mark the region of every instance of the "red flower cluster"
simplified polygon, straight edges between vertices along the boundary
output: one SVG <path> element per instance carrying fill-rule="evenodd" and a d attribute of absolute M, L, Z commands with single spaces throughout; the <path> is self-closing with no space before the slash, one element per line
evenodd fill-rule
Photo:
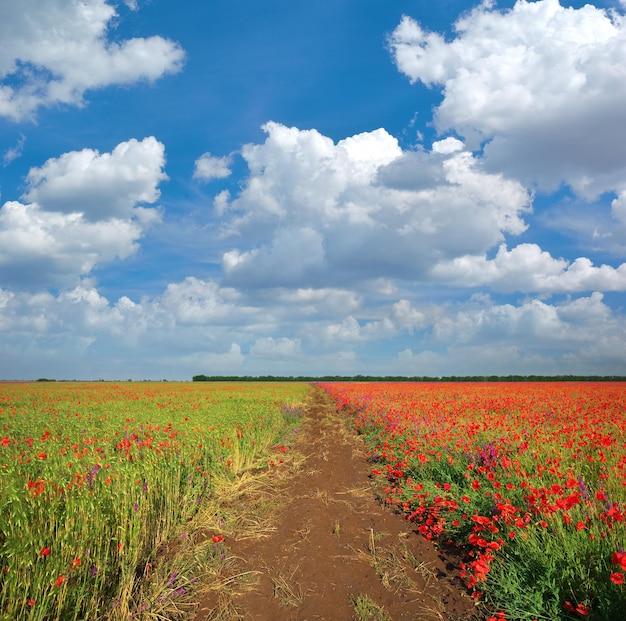
<path fill-rule="evenodd" d="M 624 584 L 625 580 L 625 576 L 622 572 L 626 570 L 626 552 L 620 551 L 613 553 L 611 560 L 612 563 L 619 566 L 623 571 L 612 572 L 610 576 L 610 580 L 615 584 L 619 585 Z"/>
<path fill-rule="evenodd" d="M 460 570 L 475 597 L 486 588 L 495 558 L 507 559 L 506 546 L 519 547 L 530 536 L 547 531 L 577 541 L 596 542 L 595 555 L 603 544 L 606 563 L 611 554 L 608 545 L 626 531 L 626 505 L 622 491 L 626 486 L 626 387 L 622 384 L 582 383 L 415 384 L 403 383 L 343 383 L 319 384 L 336 402 L 337 410 L 349 416 L 357 431 L 369 439 L 373 475 L 387 478 L 386 501 L 418 524 L 418 531 L 428 539 L 445 537 L 462 545 L 469 555 Z M 562 603 L 565 610 L 584 616 L 591 614 L 592 593 L 581 588 L 575 600 Z M 626 553 L 614 552 L 612 562 L 620 568 L 597 579 L 621 586 L 626 580 Z"/>

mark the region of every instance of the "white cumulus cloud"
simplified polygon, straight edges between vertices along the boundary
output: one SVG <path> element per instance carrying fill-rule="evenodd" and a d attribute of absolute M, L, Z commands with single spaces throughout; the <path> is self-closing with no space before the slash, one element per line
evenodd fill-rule
<path fill-rule="evenodd" d="M 250 355 L 254 357 L 266 359 L 276 359 L 283 361 L 297 357 L 300 353 L 300 340 L 283 337 L 276 338 L 272 337 L 266 337 L 256 340 L 250 349 Z"/>
<path fill-rule="evenodd" d="M 39 107 L 57 104 L 81 105 L 86 91 L 114 84 L 128 84 L 141 80 L 155 80 L 167 73 L 179 71 L 184 59 L 184 52 L 178 44 L 158 36 L 120 40 L 111 37 L 110 24 L 117 14 L 113 5 L 105 0 L 85 0 L 78 2 L 63 0 L 20 0 L 20 2 L 0 2 L 0 39 L 3 43 L 0 49 L 0 115 L 15 120 L 32 118 Z M 130 8 L 136 8 L 136 2 L 126 2 Z"/>
<path fill-rule="evenodd" d="M 443 88 L 443 100 L 435 112 L 436 127 L 441 131 L 453 129 L 468 140 L 473 148 L 483 141 L 489 141 L 484 150 L 488 165 L 545 189 L 554 189 L 564 182 L 585 197 L 592 198 L 603 192 L 624 190 L 626 167 L 626 18 L 616 11 L 610 12 L 589 4 L 579 9 L 561 6 L 558 0 L 517 1 L 511 9 L 501 10 L 484 3 L 458 20 L 455 26 L 455 35 L 450 41 L 440 34 L 425 30 L 417 21 L 405 16 L 390 37 L 389 44 L 398 68 L 413 81 Z"/>
<path fill-rule="evenodd" d="M 621 345 L 626 337 L 624 316 L 607 305 L 601 293 L 553 302 L 530 298 L 518 303 L 495 303 L 486 296 L 474 296 L 466 301 L 421 304 L 414 298 L 403 298 L 387 304 L 362 307 L 357 301 L 343 310 L 336 302 L 350 297 L 348 291 L 328 290 L 273 291 L 268 297 L 256 303 L 244 292 L 222 287 L 215 281 L 190 278 L 171 284 L 160 294 L 134 301 L 125 296 L 111 301 L 87 282 L 57 293 L 0 290 L 0 378 L 28 369 L 28 375 L 48 376 L 52 367 L 56 377 L 128 377 L 163 377 L 163 369 L 172 366 L 166 377 L 186 379 L 197 373 L 280 374 L 369 372 L 430 375 L 528 373 L 626 373 L 626 353 Z M 363 361 L 381 346 L 397 349 L 397 360 Z M 125 360 L 131 352 L 143 362 L 136 370 Z M 309 304 L 326 304 L 318 315 L 311 311 Z M 107 369 L 98 366 L 106 358 Z M 307 313 L 298 312 L 307 304 Z"/>
<path fill-rule="evenodd" d="M 527 228 L 522 216 L 530 210 L 531 196 L 519 183 L 482 170 L 481 163 L 468 152 L 461 141 L 451 138 L 435 143 L 432 152 L 403 152 L 396 140 L 383 129 L 352 136 L 336 143 L 314 130 L 301 130 L 270 122 L 264 128 L 269 136 L 263 144 L 247 145 L 241 150 L 250 172 L 241 193 L 231 200 L 229 195 L 220 194 L 219 212 L 223 215 L 224 237 L 235 240 L 245 239 L 251 247 L 237 247 L 224 253 L 222 263 L 227 281 L 237 286 L 339 286 L 383 278 L 427 279 L 430 267 L 440 261 L 486 250 L 503 241 L 505 234 L 518 235 Z"/>
<path fill-rule="evenodd" d="M 76 277 L 88 274 L 95 266 L 116 259 L 125 259 L 137 249 L 137 241 L 142 233 L 142 226 L 135 220 L 112 219 L 96 223 L 87 221 L 81 214 L 63 214 L 41 210 L 37 204 L 24 204 L 14 201 L 8 201 L 0 209 L 0 283 L 16 286 L 25 285 L 54 286 L 65 285 Z"/>
<path fill-rule="evenodd" d="M 207 152 L 196 160 L 193 177 L 196 179 L 206 182 L 215 179 L 226 178 L 231 174 L 229 157 L 216 157 Z"/>
<path fill-rule="evenodd" d="M 194 277 L 188 277 L 182 282 L 169 284 L 161 297 L 160 306 L 171 314 L 179 325 L 195 325 L 212 324 L 229 325 L 250 315 L 253 310 L 245 307 L 240 301 L 240 296 L 236 290 L 220 287 L 215 281 L 204 281 Z"/>
<path fill-rule="evenodd" d="M 0 284 L 18 286 L 68 286 L 78 278 L 89 274 L 96 266 L 117 259 L 126 259 L 138 249 L 138 241 L 148 226 L 160 220 L 159 209 L 144 206 L 159 198 L 158 184 L 167 177 L 164 172 L 164 146 L 153 138 L 147 138 L 142 141 L 132 140 L 120 144 L 110 153 L 101 154 L 89 149 L 65 154 L 47 161 L 42 167 L 31 169 L 27 177 L 27 190 L 22 198 L 27 202 L 9 201 L 0 206 Z"/>
<path fill-rule="evenodd" d="M 618 197 L 612 201 L 611 208 L 612 214 L 622 227 L 626 227 L 626 189 L 620 193 Z"/>
<path fill-rule="evenodd" d="M 495 257 L 489 260 L 485 255 L 459 257 L 448 262 L 439 264 L 433 268 L 433 275 L 449 284 L 473 287 L 488 286 L 496 290 L 508 292 L 519 291 L 546 293 L 569 293 L 589 291 L 626 291 L 626 262 L 615 268 L 608 265 L 594 266 L 591 260 L 585 257 L 579 257 L 571 263 L 564 259 L 556 259 L 535 244 L 525 243 L 508 250 L 504 244 L 500 246 Z"/>
<path fill-rule="evenodd" d="M 96 150 L 88 149 L 66 153 L 58 158 L 51 158 L 42 167 L 30 169 L 26 180 L 28 189 L 23 198 L 28 201 L 36 202 L 42 209 L 67 213 L 81 213 L 87 220 L 100 220 L 112 217 L 128 217 L 138 204 L 156 202 L 161 195 L 157 185 L 168 178 L 164 171 L 165 159 L 164 145 L 153 137 L 148 137 L 140 141 L 132 139 L 116 146 L 111 153 L 100 153 Z"/>

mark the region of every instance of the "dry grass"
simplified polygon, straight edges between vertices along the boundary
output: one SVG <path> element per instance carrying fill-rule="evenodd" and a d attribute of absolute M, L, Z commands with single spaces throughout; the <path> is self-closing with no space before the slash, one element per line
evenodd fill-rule
<path fill-rule="evenodd" d="M 407 569 L 398 556 L 391 548 L 382 544 L 383 540 L 388 536 L 387 533 L 374 533 L 373 529 L 370 529 L 369 537 L 366 551 L 361 550 L 356 552 L 358 557 L 367 560 L 378 575 L 382 585 L 387 589 L 396 594 L 402 592 L 411 592 L 417 594 L 421 592 L 414 581 L 407 574 Z"/>
<path fill-rule="evenodd" d="M 418 561 L 414 554 L 405 546 L 403 548 L 403 558 L 406 563 L 424 579 L 426 589 L 433 583 L 437 581 L 436 573 L 431 568 L 429 564 L 423 561 Z"/>
<path fill-rule="evenodd" d="M 351 488 L 341 492 L 336 492 L 337 495 L 348 495 L 359 498 L 371 498 L 373 493 L 373 489 L 371 483 L 361 487 L 355 488 Z"/>
<path fill-rule="evenodd" d="M 208 562 L 194 574 L 202 585 L 199 595 L 211 603 L 206 617 L 207 621 L 232 621 L 245 618 L 235 604 L 237 596 L 253 590 L 259 581 L 260 571 L 243 571 L 246 561 L 231 554 L 227 546 L 229 539 L 241 540 L 266 538 L 275 533 L 284 504 L 280 490 L 302 467 L 305 462 L 305 457 L 291 450 L 280 468 L 247 471 L 236 477 L 222 477 L 213 479 L 212 496 L 205 501 L 203 508 L 188 525 L 189 537 L 194 541 L 203 540 L 199 547 L 210 551 Z M 303 596 L 296 585 L 290 585 L 285 576 L 277 576 L 275 583 L 275 592 L 280 595 L 281 600 L 296 602 Z M 211 540 L 212 535 L 223 535 L 226 540 L 226 545 L 215 546 Z M 167 620 L 179 618 L 174 614 Z"/>
<path fill-rule="evenodd" d="M 286 607 L 297 607 L 301 605 L 305 596 L 305 591 L 302 586 L 294 578 L 298 568 L 296 566 L 289 576 L 278 572 L 277 576 L 271 578 L 274 589 L 274 597 L 278 599 L 281 606 Z"/>
<path fill-rule="evenodd" d="M 303 528 L 293 531 L 296 534 L 300 537 L 300 541 L 296 543 L 308 541 L 308 536 L 312 529 L 310 522 L 306 522 L 303 526 Z"/>
<path fill-rule="evenodd" d="M 328 507 L 332 501 L 327 490 L 321 490 L 317 488 L 309 494 L 309 497 L 314 498 L 312 499 L 320 500 L 324 506 Z"/>
<path fill-rule="evenodd" d="M 232 621 L 239 620 L 244 618 L 243 614 L 240 612 L 229 597 L 220 598 L 215 607 L 208 611 L 206 618 L 205 616 L 206 621 Z"/>

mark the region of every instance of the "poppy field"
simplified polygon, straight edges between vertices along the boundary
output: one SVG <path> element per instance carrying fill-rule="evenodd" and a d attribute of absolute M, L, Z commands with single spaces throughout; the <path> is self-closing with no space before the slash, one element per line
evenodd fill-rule
<path fill-rule="evenodd" d="M 403 513 L 426 539 L 458 549 L 461 574 L 472 596 L 495 611 L 489 620 L 527 620 L 588 619 L 614 621 L 626 617 L 626 383 L 551 383 L 319 383 L 367 442 L 372 474 L 383 482 L 385 502 Z"/>
<path fill-rule="evenodd" d="M 219 479 L 236 479 L 242 472 L 270 467 L 280 460 L 282 440 L 294 431 L 308 387 L 297 383 L 200 384 L 148 383 L 0 383 L 0 619 L 39 621 L 96 619 L 181 618 L 185 597 L 198 579 L 193 566 L 173 571 L 158 555 L 171 540 L 185 541 L 187 524 L 202 510 Z M 219 559 L 223 536 L 208 533 L 204 554 Z M 141 590 L 147 581 L 154 587 L 148 594 Z"/>

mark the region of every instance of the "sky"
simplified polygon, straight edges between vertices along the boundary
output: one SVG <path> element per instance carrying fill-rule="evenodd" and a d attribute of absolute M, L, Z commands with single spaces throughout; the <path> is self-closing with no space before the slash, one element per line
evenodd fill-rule
<path fill-rule="evenodd" d="M 0 5 L 0 379 L 190 380 L 193 375 L 626 375 L 626 0 L 585 2 L 426 0 L 322 0 L 313 3 L 266 0 L 23 0 Z"/>

